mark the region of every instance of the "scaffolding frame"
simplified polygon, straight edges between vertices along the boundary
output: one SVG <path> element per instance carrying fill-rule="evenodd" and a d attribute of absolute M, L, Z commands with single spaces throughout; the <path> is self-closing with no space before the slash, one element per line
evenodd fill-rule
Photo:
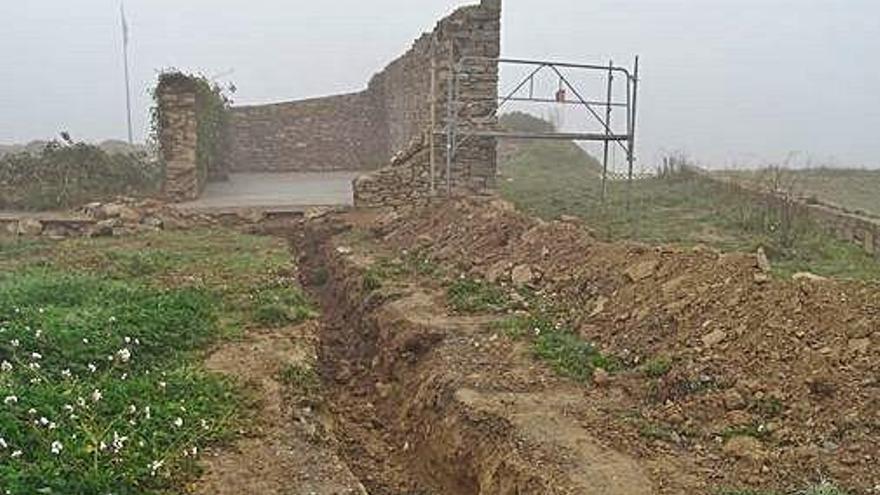
<path fill-rule="evenodd" d="M 628 166 L 627 179 L 631 188 L 635 163 L 636 129 L 639 77 L 639 57 L 636 56 L 632 69 L 615 65 L 612 60 L 606 65 L 585 64 L 539 60 L 480 57 L 464 57 L 452 65 L 447 79 L 446 122 L 442 129 L 436 129 L 436 124 L 432 121 L 432 141 L 435 135 L 442 135 L 446 140 L 446 178 L 447 194 L 451 194 L 451 174 L 458 151 L 463 144 L 473 137 L 490 137 L 498 139 L 544 139 L 603 143 L 602 201 L 606 200 L 610 145 L 620 146 L 626 154 Z M 603 132 L 521 132 L 501 131 L 495 126 L 474 125 L 473 121 L 496 122 L 501 110 L 510 102 L 526 102 L 542 104 L 561 104 L 575 106 L 584 110 L 592 121 L 599 123 Z M 464 119 L 461 112 L 486 101 L 471 99 L 465 102 L 461 101 L 460 85 L 470 77 L 469 67 L 477 64 L 495 63 L 499 68 L 506 65 L 532 68 L 509 92 L 497 95 L 497 99 L 492 99 L 492 111 L 488 114 Z M 603 100 L 585 98 L 584 92 L 561 69 L 593 74 L 604 73 L 607 84 L 607 90 Z M 570 91 L 575 99 L 552 99 L 536 96 L 534 87 L 537 76 L 548 70 L 560 79 L 560 87 Z M 614 133 L 611 114 L 614 108 L 624 108 L 626 113 L 626 129 L 624 133 Z M 614 81 L 619 74 L 626 79 L 626 93 L 622 101 L 615 93 Z M 435 190 L 435 163 L 432 155 L 431 166 L 431 188 Z M 434 93 L 436 82 L 433 75 L 437 68 L 432 65 L 432 101 L 436 101 Z M 604 108 L 604 119 L 600 112 Z"/>

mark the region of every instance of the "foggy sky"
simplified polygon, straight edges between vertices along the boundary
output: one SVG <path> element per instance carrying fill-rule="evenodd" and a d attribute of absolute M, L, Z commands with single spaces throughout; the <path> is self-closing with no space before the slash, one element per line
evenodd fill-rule
<path fill-rule="evenodd" d="M 639 158 L 642 165 L 651 168 L 664 151 L 682 151 L 711 167 L 766 164 L 798 151 L 800 160 L 824 165 L 880 167 L 880 63 L 880 2 L 870 0 L 505 0 L 501 51 L 505 56 L 605 63 L 610 58 L 629 65 L 635 53 L 642 56 L 642 79 Z M 149 88 L 154 84 L 157 68 L 175 67 L 212 76 L 235 70 L 219 80 L 234 82 L 239 89 L 235 97 L 237 104 L 280 101 L 362 89 L 371 75 L 407 49 L 412 40 L 465 0 L 247 0 L 126 0 L 130 32 L 136 140 L 143 140 L 148 128 Z M 117 0 L 5 0 L 0 3 L 0 144 L 50 137 L 65 129 L 78 139 L 101 140 L 126 136 L 119 7 Z"/>

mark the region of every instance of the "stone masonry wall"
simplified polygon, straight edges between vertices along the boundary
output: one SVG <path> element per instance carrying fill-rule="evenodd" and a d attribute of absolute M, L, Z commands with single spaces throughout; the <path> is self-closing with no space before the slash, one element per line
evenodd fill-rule
<path fill-rule="evenodd" d="M 497 125 L 496 113 L 498 88 L 498 66 L 494 60 L 500 55 L 500 0 L 483 0 L 480 4 L 461 8 L 439 22 L 433 32 L 423 35 L 405 55 L 393 62 L 370 82 L 369 91 L 382 95 L 389 124 L 389 143 L 395 154 L 389 166 L 355 180 L 355 203 L 362 206 L 400 204 L 431 193 L 431 113 L 433 108 L 436 131 L 446 126 L 449 77 L 452 65 L 468 57 L 480 57 L 484 59 L 466 64 L 467 78 L 460 81 L 458 88 L 460 106 L 457 110 L 459 125 L 472 129 L 494 129 Z M 438 135 L 433 141 L 435 188 L 471 192 L 495 187 L 497 141 L 493 138 L 470 138 L 462 143 L 456 154 L 450 178 L 446 178 L 446 138 Z M 431 100 L 432 70 L 434 74 L 435 89 Z"/>
<path fill-rule="evenodd" d="M 804 198 L 794 198 L 793 206 L 798 214 L 808 219 L 839 240 L 857 245 L 880 260 L 880 219 L 857 214 L 829 204 L 813 203 Z M 786 198 L 770 191 L 748 186 L 744 184 L 731 179 L 722 179 L 703 170 L 694 168 L 692 170 L 707 180 L 723 184 L 751 197 L 753 201 L 778 205 L 785 205 Z"/>
<path fill-rule="evenodd" d="M 184 78 L 168 78 L 160 81 L 157 91 L 161 119 L 160 132 L 161 154 L 166 167 L 163 194 L 173 201 L 180 201 L 196 199 L 201 191 L 201 186 L 197 163 L 197 117 L 196 88 L 192 82 Z"/>
<path fill-rule="evenodd" d="M 369 92 L 266 105 L 234 107 L 232 111 L 230 126 L 231 153 L 229 163 L 233 172 L 270 172 L 360 170 L 376 169 L 385 164 L 389 155 L 384 115 Z"/>
<path fill-rule="evenodd" d="M 373 171 L 356 180 L 354 185 L 356 205 L 368 205 L 407 202 L 431 193 L 430 159 L 432 107 L 436 129 L 442 129 L 446 121 L 448 80 L 452 62 L 471 56 L 498 58 L 500 51 L 500 0 L 482 0 L 481 4 L 462 7 L 437 23 L 435 30 L 420 37 L 409 51 L 373 77 L 363 92 L 296 102 L 234 108 L 230 128 L 232 149 L 230 171 L 293 171 L 352 170 Z M 469 77 L 460 83 L 461 119 L 470 127 L 492 129 L 497 124 L 494 115 L 498 90 L 498 66 L 492 60 L 469 65 Z M 458 191 L 472 191 L 495 187 L 496 145 L 494 138 L 470 138 L 458 151 L 448 186 Z M 445 136 L 434 139 L 435 183 L 437 189 L 445 189 Z M 432 71 L 435 81 L 432 103 Z"/>

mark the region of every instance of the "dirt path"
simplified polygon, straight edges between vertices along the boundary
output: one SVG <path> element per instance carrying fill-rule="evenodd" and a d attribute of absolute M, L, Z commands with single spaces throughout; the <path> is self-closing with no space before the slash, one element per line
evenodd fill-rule
<path fill-rule="evenodd" d="M 320 495 L 366 494 L 365 489 L 336 455 L 321 418 L 309 400 L 282 382 L 281 375 L 287 369 L 311 370 L 315 360 L 314 342 L 318 326 L 314 321 L 299 326 L 260 332 L 252 332 L 241 341 L 224 345 L 207 360 L 207 368 L 234 377 L 252 391 L 256 402 L 253 419 L 243 437 L 230 447 L 204 455 L 205 473 L 192 492 L 207 495 L 242 495 L 246 494 L 277 495 L 311 494 Z"/>

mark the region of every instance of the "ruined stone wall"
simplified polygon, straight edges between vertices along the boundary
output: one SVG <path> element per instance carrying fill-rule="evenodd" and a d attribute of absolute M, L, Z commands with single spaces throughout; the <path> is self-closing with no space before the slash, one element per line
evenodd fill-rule
<path fill-rule="evenodd" d="M 229 162 L 232 172 L 287 172 L 361 170 L 376 169 L 388 162 L 387 128 L 382 110 L 370 92 L 359 93 L 266 105 L 234 107 L 232 111 L 230 126 L 231 153 Z"/>
<path fill-rule="evenodd" d="M 165 180 L 163 186 L 163 194 L 170 199 L 176 201 L 196 199 L 201 190 L 200 176 L 197 163 L 197 135 L 198 131 L 197 112 L 197 91 L 193 82 L 185 78 L 166 78 L 161 80 L 157 89 L 157 101 L 161 122 L 159 126 L 159 137 L 162 159 L 165 165 Z"/>
<path fill-rule="evenodd" d="M 494 129 L 498 122 L 494 114 L 498 89 L 498 67 L 494 59 L 500 55 L 500 0 L 483 0 L 480 4 L 461 8 L 439 22 L 433 31 L 422 36 L 406 54 L 393 62 L 370 82 L 369 91 L 381 96 L 388 121 L 389 143 L 394 154 L 390 166 L 356 179 L 354 187 L 356 204 L 364 206 L 403 203 L 430 194 L 431 182 L 437 190 L 476 191 L 494 187 L 496 172 L 496 139 L 469 137 L 458 149 L 448 183 L 446 175 L 446 139 L 440 135 L 431 140 L 432 110 L 435 129 L 440 130 L 447 124 L 447 107 L 451 65 L 469 57 L 480 57 L 486 59 L 465 64 L 469 75 L 458 84 L 458 125 L 474 129 Z M 435 167 L 432 175 L 430 166 L 432 144 Z M 432 93 L 432 71 L 434 76 Z"/>
<path fill-rule="evenodd" d="M 448 85 L 451 63 L 465 57 L 498 58 L 500 50 L 500 0 L 483 0 L 481 4 L 462 7 L 437 23 L 435 30 L 420 37 L 409 51 L 373 77 L 364 92 L 295 102 L 233 108 L 230 130 L 231 154 L 229 171 L 296 171 L 351 170 L 374 171 L 355 181 L 355 201 L 363 205 L 394 203 L 429 194 L 431 187 L 430 149 L 433 142 L 436 167 L 433 181 L 439 190 L 447 187 L 445 168 L 445 137 L 431 140 L 432 110 L 436 129 L 442 129 L 446 122 Z M 460 83 L 461 120 L 470 127 L 495 128 L 494 110 L 497 104 L 498 66 L 493 60 L 468 65 L 471 74 Z M 453 189 L 471 191 L 494 187 L 496 171 L 496 144 L 494 138 L 470 138 L 458 151 L 449 184 Z"/>
<path fill-rule="evenodd" d="M 817 203 L 810 201 L 806 198 L 799 197 L 788 199 L 776 193 L 730 179 L 721 178 L 704 170 L 693 168 L 691 169 L 706 180 L 722 184 L 750 197 L 754 202 L 770 204 L 782 208 L 788 204 L 795 209 L 797 214 L 812 221 L 816 225 L 839 240 L 853 244 L 880 259 L 880 219 L 854 213 L 833 205 Z"/>

